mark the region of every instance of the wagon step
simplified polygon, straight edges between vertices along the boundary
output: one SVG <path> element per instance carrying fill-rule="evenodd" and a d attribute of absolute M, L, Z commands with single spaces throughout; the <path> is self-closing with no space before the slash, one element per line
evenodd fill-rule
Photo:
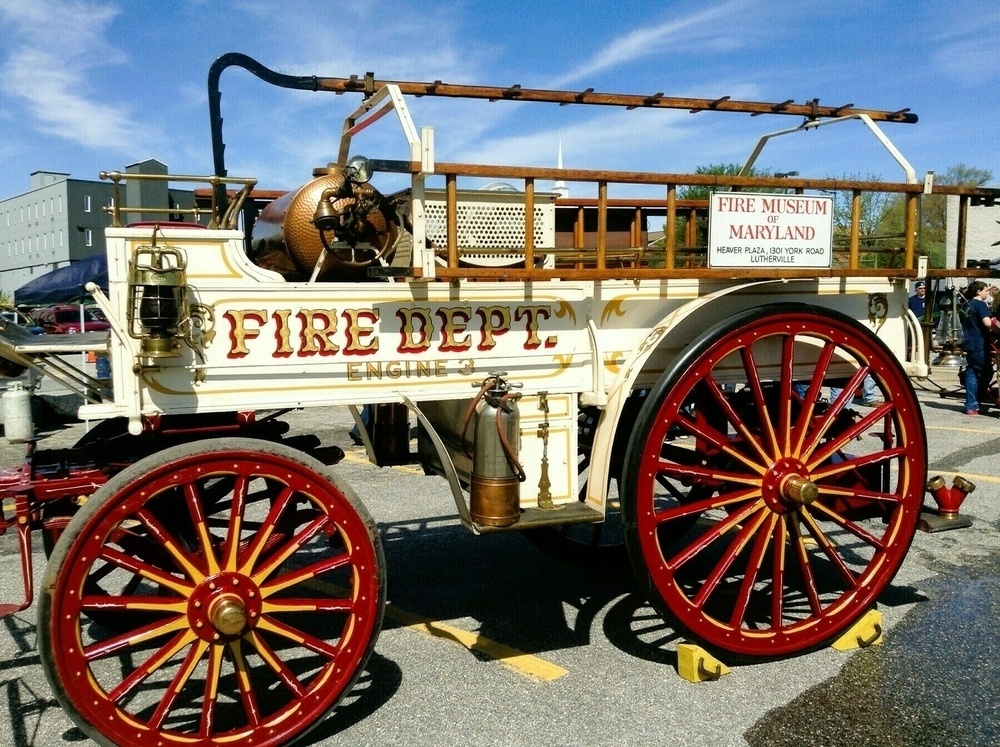
<path fill-rule="evenodd" d="M 480 534 L 485 534 L 500 531 L 520 530 L 572 524 L 597 523 L 604 521 L 604 514 L 582 503 L 575 502 L 568 504 L 560 504 L 554 509 L 527 508 L 522 510 L 518 522 L 507 527 L 481 526 L 477 525 L 473 530 Z"/>

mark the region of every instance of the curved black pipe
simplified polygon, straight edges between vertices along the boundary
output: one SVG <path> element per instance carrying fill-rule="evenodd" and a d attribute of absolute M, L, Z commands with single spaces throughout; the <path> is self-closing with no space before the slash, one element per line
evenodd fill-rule
<path fill-rule="evenodd" d="M 225 145 L 222 134 L 221 97 L 219 83 L 222 72 L 227 68 L 234 66 L 241 67 L 267 83 L 280 87 L 292 89 L 318 91 L 317 76 L 292 76 L 275 72 L 247 55 L 239 53 L 228 53 L 221 56 L 211 65 L 208 75 L 208 95 L 214 170 L 215 177 L 227 177 L 225 162 Z M 216 200 L 220 213 L 225 211 L 227 201 L 225 184 L 217 184 L 215 188 Z"/>

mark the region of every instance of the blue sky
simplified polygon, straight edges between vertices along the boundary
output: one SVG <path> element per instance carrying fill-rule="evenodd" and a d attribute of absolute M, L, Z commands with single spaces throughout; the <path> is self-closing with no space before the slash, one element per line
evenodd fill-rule
<path fill-rule="evenodd" d="M 581 90 L 775 101 L 793 100 L 891 110 L 909 107 L 921 118 L 916 125 L 884 125 L 884 130 L 920 175 L 962 164 L 992 171 L 994 185 L 1000 184 L 1000 4 L 992 0 L 708 0 L 524 1 L 282 0 L 137 2 L 84 0 L 0 0 L 0 199 L 28 191 L 30 172 L 53 169 L 83 179 L 148 158 L 158 158 L 177 174 L 208 174 L 212 163 L 205 80 L 209 66 L 222 53 L 242 51 L 281 73 L 344 77 L 373 70 L 377 78 Z M 560 141 L 566 167 L 682 172 L 707 164 L 744 162 L 763 133 L 798 125 L 797 118 L 672 111 L 645 111 L 422 99 L 413 103 L 415 124 L 435 127 L 438 160 L 554 166 Z M 359 97 L 277 90 L 234 68 L 221 77 L 229 174 L 257 177 L 264 188 L 290 188 L 309 180 L 312 168 L 334 159 L 342 118 L 359 103 Z M 772 142 L 757 163 L 761 168 L 818 177 L 856 175 L 902 180 L 902 172 L 859 123 L 851 123 Z"/>

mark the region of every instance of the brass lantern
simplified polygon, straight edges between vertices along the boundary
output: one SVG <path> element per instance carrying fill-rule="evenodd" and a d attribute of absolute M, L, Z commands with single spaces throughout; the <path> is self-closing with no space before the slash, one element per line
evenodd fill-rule
<path fill-rule="evenodd" d="M 129 334 L 140 341 L 140 355 L 149 358 L 166 358 L 180 356 L 179 340 L 184 336 L 180 329 L 188 317 L 186 275 L 186 261 L 179 248 L 168 246 L 157 246 L 155 232 L 152 245 L 137 247 L 130 262 L 128 296 Z"/>

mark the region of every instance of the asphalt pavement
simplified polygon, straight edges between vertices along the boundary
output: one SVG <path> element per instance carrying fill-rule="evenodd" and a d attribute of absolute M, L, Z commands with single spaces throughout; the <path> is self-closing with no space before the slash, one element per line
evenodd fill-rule
<path fill-rule="evenodd" d="M 973 526 L 939 533 L 919 532 L 898 576 L 877 605 L 884 621 L 884 644 L 847 652 L 826 649 L 792 659 L 737 666 L 719 681 L 691 684 L 677 676 L 676 634 L 643 602 L 624 566 L 598 570 L 553 560 L 516 533 L 475 537 L 459 525 L 444 481 L 410 466 L 377 469 L 346 438 L 351 422 L 346 412 L 304 411 L 288 415 L 294 432 L 311 433 L 348 451 L 337 470 L 358 493 L 379 525 L 387 556 L 389 599 L 385 625 L 364 675 L 337 711 L 302 743 L 309 745 L 516 745 L 550 747 L 561 745 L 969 745 L 1000 744 L 1000 714 L 993 690 L 1000 677 L 1000 656 L 995 629 L 1000 607 L 1000 417 L 967 417 L 950 389 L 957 384 L 956 369 L 944 367 L 918 386 L 928 437 L 930 475 L 962 475 L 977 485 L 960 509 Z M 0 647 L 0 745 L 47 747 L 87 742 L 53 698 L 35 650 L 35 608 L 4 619 Z M 14 537 L 0 537 L 0 601 L 14 601 L 22 591 Z M 40 417 L 40 447 L 70 446 L 84 433 L 85 425 Z M 0 438 L 0 469 L 20 464 L 24 448 Z M 39 574 L 45 560 L 36 542 L 35 569 Z"/>

